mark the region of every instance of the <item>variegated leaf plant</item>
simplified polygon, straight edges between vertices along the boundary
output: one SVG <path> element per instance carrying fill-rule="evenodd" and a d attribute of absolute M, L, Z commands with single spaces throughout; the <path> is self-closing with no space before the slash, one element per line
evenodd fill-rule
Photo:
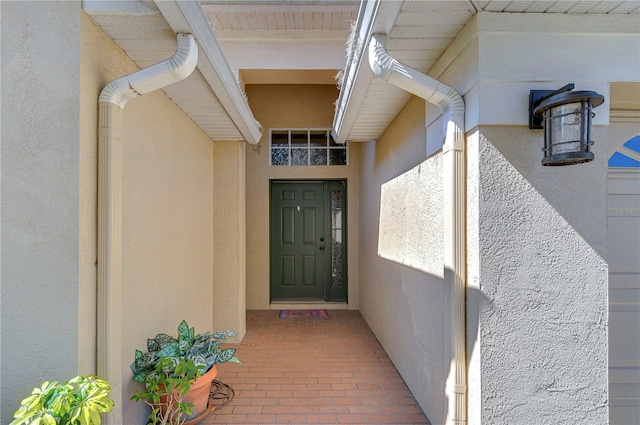
<path fill-rule="evenodd" d="M 40 388 L 34 388 L 30 396 L 22 400 L 21 407 L 14 413 L 14 420 L 9 425 L 101 425 L 101 413 L 106 413 L 112 410 L 114 403 L 108 396 L 111 387 L 107 381 L 91 375 L 86 376 L 78 376 L 64 383 L 44 381 Z"/>
<path fill-rule="evenodd" d="M 178 327 L 178 339 L 165 334 L 158 334 L 155 338 L 147 339 L 147 354 L 136 349 L 134 362 L 130 366 L 136 382 L 145 382 L 149 374 L 156 373 L 156 366 L 161 358 L 170 359 L 174 368 L 178 365 L 181 359 L 192 360 L 202 375 L 216 364 L 230 362 L 240 363 L 239 359 L 235 356 L 236 348 L 224 348 L 219 347 L 227 338 L 236 336 L 235 332 L 227 330 L 213 333 L 208 332 L 203 334 L 195 335 L 194 327 L 190 328 L 184 319 Z M 165 373 L 171 374 L 171 370 L 164 370 Z"/>

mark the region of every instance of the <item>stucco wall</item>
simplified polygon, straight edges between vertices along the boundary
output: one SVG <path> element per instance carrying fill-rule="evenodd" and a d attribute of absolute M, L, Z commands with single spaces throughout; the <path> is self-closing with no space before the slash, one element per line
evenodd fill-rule
<path fill-rule="evenodd" d="M 247 309 L 269 309 L 269 179 L 332 179 L 343 178 L 347 179 L 348 227 L 348 283 L 349 309 L 358 309 L 358 265 L 356 260 L 358 251 L 358 229 L 357 220 L 359 208 L 359 191 L 358 156 L 353 154 L 355 148 L 350 145 L 349 166 L 269 166 L 269 128 L 330 128 L 333 120 L 334 103 L 339 95 L 334 85 L 247 85 L 246 89 L 250 105 L 256 118 L 263 126 L 264 134 L 259 147 L 248 147 L 246 152 L 247 246 Z"/>
<path fill-rule="evenodd" d="M 214 208 L 213 212 L 214 254 L 214 274 L 213 325 L 215 329 L 230 329 L 237 333 L 236 341 L 241 340 L 246 332 L 246 256 L 245 161 L 246 143 L 232 142 L 215 142 L 214 147 Z"/>
<path fill-rule="evenodd" d="M 446 295 L 443 280 L 442 158 L 440 152 L 426 159 L 425 101 L 413 97 L 378 141 L 361 144 L 361 212 L 359 216 L 360 236 L 360 311 L 397 368 L 425 413 L 434 424 L 442 424 L 447 410 L 444 387 L 450 359 L 445 358 L 447 343 L 445 339 Z"/>
<path fill-rule="evenodd" d="M 540 166 L 542 138 L 539 132 L 520 127 L 495 127 L 483 126 L 468 139 L 468 152 L 470 171 L 468 214 L 470 249 L 468 272 L 471 288 L 468 303 L 468 353 L 481 368 L 472 367 L 470 420 L 474 423 L 530 424 L 533 418 L 540 423 L 569 424 L 577 423 L 598 424 L 607 423 L 607 252 L 605 215 L 606 205 L 606 128 L 595 127 L 593 133 L 595 161 L 570 167 L 544 167 Z"/>
<path fill-rule="evenodd" d="M 122 406 L 124 423 L 143 423 L 146 412 L 144 405 L 128 400 L 139 384 L 132 382 L 129 367 L 136 349 L 146 350 L 146 339 L 160 333 L 176 334 L 179 322 L 184 319 L 199 332 L 212 331 L 213 269 L 213 143 L 161 90 L 127 102 L 124 110 L 123 133 L 124 137 L 123 190 L 122 280 L 123 284 L 122 317 Z M 136 65 L 91 21 L 85 20 L 82 28 L 83 46 L 82 66 L 83 104 L 90 105 L 83 113 L 83 119 L 96 126 L 98 121 L 93 106 L 102 87 L 115 78 L 137 70 Z M 96 142 L 95 129 L 86 129 L 87 143 L 93 146 Z"/>
<path fill-rule="evenodd" d="M 7 425 L 23 399 L 44 380 L 67 380 L 78 372 L 78 276 L 79 202 L 78 171 L 80 138 L 79 119 L 80 4 L 76 2 L 4 2 L 0 4 L 2 19 L 2 77 L 1 226 L 2 230 L 1 269 L 1 386 L 2 401 L 0 422 Z"/>

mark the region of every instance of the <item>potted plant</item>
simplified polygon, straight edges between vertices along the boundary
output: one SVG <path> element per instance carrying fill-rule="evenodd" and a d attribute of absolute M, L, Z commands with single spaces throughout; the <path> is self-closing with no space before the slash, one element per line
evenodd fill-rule
<path fill-rule="evenodd" d="M 178 338 L 159 333 L 156 337 L 147 340 L 147 353 L 136 350 L 135 359 L 131 366 L 134 381 L 144 383 L 145 387 L 144 391 L 137 390 L 132 399 L 136 401 L 142 401 L 149 405 L 152 409 L 148 418 L 151 424 L 196 424 L 207 415 L 208 400 L 211 384 L 217 373 L 217 364 L 228 362 L 241 363 L 235 355 L 236 348 L 221 348 L 220 346 L 228 337 L 237 336 L 233 331 L 221 331 L 196 335 L 194 330 L 183 320 L 178 327 Z"/>
<path fill-rule="evenodd" d="M 101 425 L 101 414 L 112 411 L 114 403 L 108 396 L 111 387 L 108 382 L 92 375 L 86 376 L 78 376 L 62 384 L 56 381 L 52 382 L 46 381 L 38 388 L 34 388 L 30 396 L 22 400 L 21 407 L 14 413 L 14 420 L 9 425 Z"/>

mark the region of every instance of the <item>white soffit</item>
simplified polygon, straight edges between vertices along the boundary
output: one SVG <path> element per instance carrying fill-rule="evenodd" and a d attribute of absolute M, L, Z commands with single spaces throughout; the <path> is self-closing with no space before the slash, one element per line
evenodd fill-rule
<path fill-rule="evenodd" d="M 388 83 L 374 78 L 372 73 L 369 69 L 367 47 L 371 33 L 384 32 L 388 34 L 387 50 L 391 56 L 426 74 L 433 65 L 476 11 L 468 1 L 462 0 L 439 1 L 423 0 L 413 1 L 381 1 L 378 7 L 371 7 L 369 11 L 363 10 L 359 19 L 372 21 L 363 25 L 370 28 L 369 34 L 360 34 L 358 42 L 362 58 L 355 75 L 346 77 L 344 89 L 355 93 L 342 93 L 334 123 L 334 136 L 338 142 L 375 140 L 380 136 L 410 98 L 411 94 Z"/>
<path fill-rule="evenodd" d="M 344 66 L 345 44 L 348 38 L 351 22 L 356 20 L 360 0 L 281 0 L 277 1 L 269 0 L 240 1 L 232 0 L 202 0 L 202 4 L 233 67 L 239 70 L 249 69 L 298 70 L 340 69 Z"/>
<path fill-rule="evenodd" d="M 102 30 L 141 68 L 157 63 L 170 57 L 175 53 L 177 46 L 174 30 L 152 2 L 132 1 L 105 1 L 83 0 L 82 5 L 83 9 Z M 243 96 L 242 101 L 246 106 L 243 119 L 237 113 L 234 121 L 214 92 L 211 85 L 204 76 L 201 68 L 206 65 L 201 62 L 209 58 L 201 51 L 198 67 L 187 79 L 162 89 L 205 133 L 215 141 L 240 141 L 245 140 L 255 143 L 260 139 L 258 127 Z M 236 92 L 242 97 L 242 91 L 234 80 Z M 247 123 L 241 122 L 244 120 L 254 127 L 247 131 Z M 244 132 L 238 129 L 244 125 Z M 224 96 L 229 96 L 228 93 L 220 93 Z"/>
<path fill-rule="evenodd" d="M 373 20 L 367 24 L 371 32 L 386 32 L 388 36 L 387 50 L 392 57 L 426 74 L 440 57 L 473 15 L 480 11 L 515 13 L 609 14 L 640 14 L 640 1 L 636 0 L 547 0 L 541 1 L 529 0 L 450 0 L 446 1 L 428 0 L 382 0 L 378 11 L 371 7 L 369 12 L 361 15 L 358 20 Z M 343 89 L 349 93 L 341 93 L 334 121 L 334 135 L 339 142 L 376 140 L 405 105 L 411 95 L 385 82 L 373 78 L 368 65 L 367 48 L 360 50 L 362 56 L 358 72 L 354 71 L 352 81 L 348 74 Z M 399 9 L 395 15 L 388 10 L 394 2 Z M 360 43 L 369 43 L 364 38 L 361 33 Z"/>
<path fill-rule="evenodd" d="M 501 0 L 469 0 L 478 11 L 499 12 L 524 13 L 556 13 L 579 14 L 640 14 L 640 2 L 636 0 L 540 0 L 536 1 L 528 0 L 507 1 Z"/>

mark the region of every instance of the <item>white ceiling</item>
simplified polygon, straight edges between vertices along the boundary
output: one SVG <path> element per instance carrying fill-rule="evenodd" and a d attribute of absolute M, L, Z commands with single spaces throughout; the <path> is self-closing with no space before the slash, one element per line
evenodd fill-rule
<path fill-rule="evenodd" d="M 222 2 L 218 1 L 203 1 L 203 5 L 230 62 L 234 68 L 242 70 L 252 70 L 251 77 L 245 76 L 244 83 L 279 83 L 282 79 L 278 75 L 268 70 L 333 70 L 330 76 L 322 80 L 311 78 L 309 82 L 330 84 L 334 82 L 334 75 L 345 65 L 345 44 L 348 37 L 351 23 L 356 20 L 359 7 L 359 0 L 309 2 L 300 0 L 295 2 L 256 1 L 251 2 L 241 1 Z M 304 82 L 296 78 L 291 78 L 296 83 Z"/>
<path fill-rule="evenodd" d="M 239 76 L 239 70 L 247 70 L 247 83 L 281 83 L 289 78 L 295 83 L 332 83 L 330 76 L 345 65 L 345 47 L 352 22 L 357 19 L 360 1 L 356 0 L 236 0 L 212 1 L 202 0 L 202 5 L 231 69 Z M 397 4 L 399 11 L 389 29 L 388 51 L 392 56 L 426 74 L 472 16 L 479 11 L 535 13 L 603 14 L 640 14 L 640 0 L 546 0 L 542 1 L 468 0 L 383 0 L 386 5 Z M 83 9 L 125 52 L 141 68 L 170 57 L 176 50 L 175 29 L 169 25 L 153 1 L 132 0 L 121 2 L 83 0 Z M 191 77 L 164 90 L 213 140 L 242 140 L 242 136 L 218 99 L 214 90 L 201 72 L 199 67 Z M 349 139 L 364 140 L 384 129 L 406 102 L 410 95 L 384 82 L 373 80 L 361 108 Z"/>

